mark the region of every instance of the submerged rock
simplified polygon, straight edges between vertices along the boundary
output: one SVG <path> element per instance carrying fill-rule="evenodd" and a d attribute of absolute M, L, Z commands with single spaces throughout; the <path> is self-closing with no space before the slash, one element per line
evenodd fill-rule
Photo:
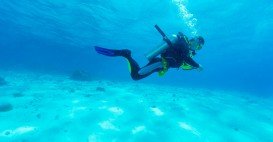
<path fill-rule="evenodd" d="M 11 111 L 13 108 L 13 106 L 9 103 L 0 103 L 0 112 L 4 112 Z"/>
<path fill-rule="evenodd" d="M 101 87 L 97 87 L 96 90 L 96 91 L 105 92 L 105 88 Z"/>
<path fill-rule="evenodd" d="M 86 94 L 83 96 L 88 98 L 92 96 L 91 94 Z"/>
<path fill-rule="evenodd" d="M 23 97 L 25 95 L 23 93 L 19 92 L 15 93 L 14 92 L 13 97 Z"/>
<path fill-rule="evenodd" d="M 35 116 L 39 119 L 41 118 L 41 114 L 39 113 Z"/>
<path fill-rule="evenodd" d="M 232 128 L 236 131 L 239 131 L 239 128 L 235 127 L 237 128 Z"/>
<path fill-rule="evenodd" d="M 84 71 L 78 70 L 79 71 L 75 71 L 71 74 L 70 78 L 71 80 L 82 81 L 91 81 L 92 79 L 91 75 L 88 73 Z"/>
<path fill-rule="evenodd" d="M 7 84 L 7 83 L 5 79 L 1 77 L 0 78 L 0 86 L 8 85 Z"/>
<path fill-rule="evenodd" d="M 5 134 L 6 135 L 10 135 L 12 133 L 10 131 L 6 131 Z"/>

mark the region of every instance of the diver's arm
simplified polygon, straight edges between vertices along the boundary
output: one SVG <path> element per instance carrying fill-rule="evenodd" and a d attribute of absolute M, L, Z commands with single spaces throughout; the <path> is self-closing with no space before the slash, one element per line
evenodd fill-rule
<path fill-rule="evenodd" d="M 202 65 L 199 64 L 199 68 L 197 68 L 198 71 L 202 71 L 203 69 Z"/>
<path fill-rule="evenodd" d="M 195 69 L 200 67 L 201 66 L 192 59 L 193 58 L 187 57 L 186 56 L 185 61 L 186 63 L 190 65 Z"/>
<path fill-rule="evenodd" d="M 185 62 L 193 67 L 192 69 L 197 69 L 198 71 L 202 71 L 203 69 L 202 65 L 199 64 L 195 62 L 192 58 L 188 57 L 185 59 Z"/>

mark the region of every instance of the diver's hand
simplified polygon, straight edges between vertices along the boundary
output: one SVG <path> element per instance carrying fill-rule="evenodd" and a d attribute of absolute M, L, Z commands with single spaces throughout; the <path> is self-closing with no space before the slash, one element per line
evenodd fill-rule
<path fill-rule="evenodd" d="M 201 72 L 203 69 L 202 65 L 199 64 L 199 68 L 197 68 L 197 71 Z"/>

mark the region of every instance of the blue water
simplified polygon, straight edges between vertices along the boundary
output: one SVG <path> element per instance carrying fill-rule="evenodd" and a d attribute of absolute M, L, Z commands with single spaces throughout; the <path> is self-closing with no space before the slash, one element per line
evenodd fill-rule
<path fill-rule="evenodd" d="M 174 69 L 169 70 L 164 77 L 159 77 L 156 73 L 136 83 L 143 83 L 188 88 L 199 88 L 249 92 L 252 96 L 265 97 L 273 96 L 273 67 L 272 63 L 273 43 L 272 35 L 273 29 L 273 2 L 269 0 L 232 0 L 226 1 L 210 0 L 102 0 L 0 0 L 0 71 L 24 71 L 60 75 L 69 75 L 76 70 L 81 70 L 89 73 L 94 80 L 108 80 L 135 83 L 130 77 L 126 60 L 119 58 L 110 58 L 98 55 L 92 47 L 96 45 L 116 49 L 130 48 L 134 57 L 142 67 L 148 62 L 144 55 L 162 42 L 162 38 L 153 26 L 157 24 L 169 35 L 174 34 L 181 31 L 189 37 L 201 34 L 205 39 L 205 45 L 202 50 L 198 52 L 194 59 L 204 67 L 203 72 L 193 71 L 186 71 Z"/>
<path fill-rule="evenodd" d="M 196 72 L 170 71 L 163 79 L 156 76 L 147 78 L 142 82 L 150 82 L 172 84 L 185 86 L 218 87 L 248 90 L 259 92 L 272 90 L 273 77 L 271 74 L 273 70 L 270 62 L 273 58 L 271 54 L 273 50 L 271 46 L 273 42 L 271 35 L 273 29 L 272 24 L 273 2 L 265 0 L 255 0 L 250 2 L 246 0 L 235 1 L 216 1 L 212 0 L 202 1 L 165 0 L 133 1 L 122 0 L 90 1 L 86 0 L 54 1 L 49 0 L 43 1 L 19 1 L 12 0 L 8 1 L 1 1 L 0 10 L 0 51 L 1 68 L 15 69 L 26 69 L 50 72 L 64 73 L 77 69 L 81 69 L 90 72 L 97 77 L 110 78 L 120 80 L 130 80 L 126 63 L 120 59 L 110 59 L 96 55 L 92 47 L 98 45 L 116 49 L 127 48 L 133 50 L 133 55 L 143 66 L 146 62 L 144 54 L 161 43 L 161 37 L 154 28 L 154 24 L 159 24 L 169 35 L 181 31 L 190 37 L 196 34 L 204 36 L 206 41 L 205 46 L 195 59 L 205 67 L 202 73 Z"/>

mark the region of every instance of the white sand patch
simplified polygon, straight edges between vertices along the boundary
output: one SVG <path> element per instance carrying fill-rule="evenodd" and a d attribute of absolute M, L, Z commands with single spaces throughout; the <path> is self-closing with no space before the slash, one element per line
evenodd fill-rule
<path fill-rule="evenodd" d="M 29 126 L 28 126 L 21 126 L 23 127 L 19 127 L 13 130 L 6 130 L 0 133 L 0 136 L 8 136 L 8 137 L 20 135 L 28 133 L 33 131 L 37 128 Z"/>
<path fill-rule="evenodd" d="M 111 107 L 107 109 L 109 110 L 107 111 L 109 111 L 117 115 L 122 115 L 124 112 L 121 108 L 117 107 Z"/>
<path fill-rule="evenodd" d="M 154 112 L 155 115 L 160 116 L 164 115 L 164 113 L 158 108 L 150 108 L 152 112 Z"/>
<path fill-rule="evenodd" d="M 75 111 L 78 111 L 85 110 L 88 108 L 86 107 L 77 107 L 72 109 Z"/>
<path fill-rule="evenodd" d="M 98 109 L 103 110 L 101 109 L 106 109 L 108 107 L 106 106 L 99 106 Z"/>
<path fill-rule="evenodd" d="M 107 120 L 107 121 L 100 122 L 99 124 L 102 129 L 108 130 L 112 130 L 119 131 L 119 129 L 115 126 L 112 124 L 111 120 Z"/>
<path fill-rule="evenodd" d="M 96 135 L 94 134 L 90 135 L 89 134 L 88 141 L 89 142 L 97 142 L 98 140 L 96 139 L 98 139 Z"/>
<path fill-rule="evenodd" d="M 144 126 L 138 126 L 133 129 L 132 130 L 132 134 L 135 134 L 146 130 L 146 127 Z"/>
<path fill-rule="evenodd" d="M 73 107 L 69 114 L 70 117 L 73 118 L 74 118 L 76 112 L 77 113 L 78 112 L 87 110 L 87 107 Z"/>
<path fill-rule="evenodd" d="M 72 103 L 75 104 L 79 103 L 81 101 L 79 100 L 73 100 Z"/>
<path fill-rule="evenodd" d="M 100 101 L 103 103 L 107 103 L 109 101 L 104 100 Z"/>
<path fill-rule="evenodd" d="M 194 128 L 188 124 L 184 122 L 179 122 L 179 126 L 184 129 L 191 132 L 192 133 L 197 136 L 200 136 L 200 133 Z"/>

